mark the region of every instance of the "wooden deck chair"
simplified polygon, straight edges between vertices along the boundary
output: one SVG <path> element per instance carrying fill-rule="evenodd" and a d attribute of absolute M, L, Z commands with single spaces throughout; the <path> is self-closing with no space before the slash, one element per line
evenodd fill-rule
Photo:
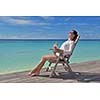
<path fill-rule="evenodd" d="M 66 71 L 71 72 L 72 72 L 72 70 L 69 64 L 70 63 L 69 60 L 72 54 L 77 43 L 80 37 L 79 34 L 76 40 L 75 39 L 75 44 L 71 54 L 69 55 L 67 55 L 62 58 L 62 57 L 63 56 L 59 55 L 58 59 L 54 61 L 55 60 L 48 60 L 49 64 L 49 65 L 46 69 L 47 72 L 50 68 L 51 70 L 51 67 L 50 67 L 52 63 L 55 63 L 55 65 L 51 71 L 51 73 L 49 77 L 52 77 L 56 75 L 55 71 L 58 64 L 61 63 Z M 53 49 L 52 48 L 52 50 L 53 50 Z"/>

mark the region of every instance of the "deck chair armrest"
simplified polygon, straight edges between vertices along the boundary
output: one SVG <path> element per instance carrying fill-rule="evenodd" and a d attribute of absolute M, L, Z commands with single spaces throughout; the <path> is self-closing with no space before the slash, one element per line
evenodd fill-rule
<path fill-rule="evenodd" d="M 63 50 L 62 50 L 58 48 L 57 47 L 57 51 L 53 51 L 55 50 L 52 48 L 48 49 L 51 50 L 54 52 L 59 53 L 63 53 Z"/>

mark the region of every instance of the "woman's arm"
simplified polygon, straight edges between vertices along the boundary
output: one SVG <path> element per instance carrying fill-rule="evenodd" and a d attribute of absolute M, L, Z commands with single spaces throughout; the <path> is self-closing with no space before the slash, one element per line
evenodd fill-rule
<path fill-rule="evenodd" d="M 53 50 L 57 53 L 64 53 L 64 50 L 62 50 L 58 48 L 57 48 Z"/>
<path fill-rule="evenodd" d="M 58 44 L 56 42 L 53 47 L 54 54 L 55 53 L 63 53 L 64 51 L 58 48 Z"/>

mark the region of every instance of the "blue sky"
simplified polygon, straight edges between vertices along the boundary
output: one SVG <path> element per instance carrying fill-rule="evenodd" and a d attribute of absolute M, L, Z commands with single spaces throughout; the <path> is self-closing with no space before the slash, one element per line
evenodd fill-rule
<path fill-rule="evenodd" d="M 100 39 L 100 17 L 98 16 L 0 16 L 0 39 L 33 39 L 66 39 L 68 31 L 73 30 L 71 29 L 76 29 L 79 33 L 81 37 L 81 39 Z"/>

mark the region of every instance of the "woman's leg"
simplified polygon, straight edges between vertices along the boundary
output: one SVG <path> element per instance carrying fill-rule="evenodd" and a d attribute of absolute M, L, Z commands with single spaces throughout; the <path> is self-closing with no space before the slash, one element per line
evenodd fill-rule
<path fill-rule="evenodd" d="M 36 69 L 34 69 L 28 74 L 31 76 L 38 75 L 41 69 L 47 60 L 54 60 L 58 58 L 56 56 L 52 54 L 53 55 L 46 55 L 42 57 L 40 62 L 39 63 L 35 68 Z"/>

